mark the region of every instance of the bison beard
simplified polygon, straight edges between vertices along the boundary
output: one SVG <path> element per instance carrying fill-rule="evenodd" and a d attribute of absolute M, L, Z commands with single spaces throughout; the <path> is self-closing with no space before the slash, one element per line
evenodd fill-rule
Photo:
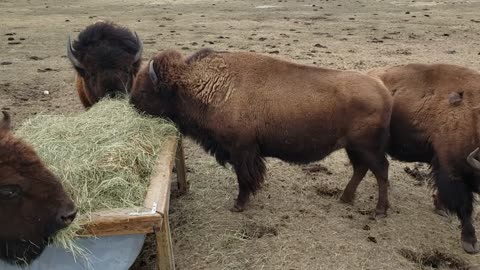
<path fill-rule="evenodd" d="M 257 54 L 218 52 L 205 48 L 187 58 L 174 51 L 167 51 L 159 54 L 138 73 L 132 90 L 131 101 L 138 110 L 157 116 L 169 118 L 177 124 L 181 132 L 195 140 L 222 165 L 231 164 L 237 176 L 239 192 L 232 211 L 243 211 L 250 197 L 260 188 L 265 176 L 265 157 L 275 157 L 285 161 L 302 164 L 320 160 L 336 150 L 346 148 L 354 168 L 354 173 L 341 199 L 350 204 L 353 200 L 356 189 L 369 169 L 377 178 L 379 197 L 376 209 L 377 216 L 385 216 L 388 206 L 388 163 L 384 151 L 388 136 L 391 107 L 391 98 L 386 89 L 376 81 L 358 73 L 337 71 L 299 65 Z M 303 105 L 294 106 L 291 102 Z"/>
<path fill-rule="evenodd" d="M 0 258 L 5 261 L 11 264 L 22 265 L 28 265 L 39 256 L 48 244 L 48 240 L 46 239 L 38 243 L 34 243 L 30 241 L 22 240 L 9 240 L 0 242 Z"/>

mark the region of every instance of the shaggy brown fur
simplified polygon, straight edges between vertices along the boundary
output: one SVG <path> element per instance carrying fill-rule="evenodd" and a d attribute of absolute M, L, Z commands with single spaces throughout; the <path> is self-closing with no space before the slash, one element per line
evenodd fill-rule
<path fill-rule="evenodd" d="M 27 264 L 39 256 L 48 243 L 49 238 L 59 230 L 69 225 L 75 217 L 76 213 L 74 204 L 65 192 L 60 182 L 44 165 L 31 147 L 24 142 L 14 137 L 9 130 L 10 123 L 8 114 L 4 112 L 4 119 L 0 123 L 0 255 L 1 259 L 13 264 Z"/>
<path fill-rule="evenodd" d="M 111 22 L 99 21 L 87 27 L 79 33 L 78 40 L 71 45 L 69 40 L 67 47 L 67 52 L 70 60 L 76 71 L 76 80 L 75 85 L 80 99 L 85 108 L 89 108 L 99 100 L 106 96 L 112 96 L 122 93 L 129 93 L 133 80 L 141 65 L 142 44 L 138 36 L 124 27 L 119 26 Z"/>
<path fill-rule="evenodd" d="M 471 109 L 480 104 L 480 73 L 460 66 L 440 64 L 431 65 L 415 64 L 382 68 L 370 70 L 368 74 L 382 80 L 394 97 L 394 104 L 391 122 L 391 141 L 388 148 L 388 153 L 394 158 L 404 161 L 426 162 L 431 164 L 434 182 L 439 194 L 435 197 L 435 205 L 439 208 L 444 208 L 457 214 L 462 224 L 462 232 L 461 237 L 464 249 L 470 253 L 477 253 L 479 248 L 471 218 L 473 207 L 473 193 L 480 193 L 480 179 L 478 175 L 478 170 L 472 168 L 467 162 L 467 156 L 479 145 L 478 128 L 478 113 Z"/>
<path fill-rule="evenodd" d="M 384 146 L 388 139 L 388 131 L 392 102 L 391 97 L 382 84 L 369 77 L 353 71 L 340 71 L 300 65 L 254 53 L 243 53 L 215 52 L 211 50 L 202 50 L 187 59 L 175 51 L 167 51 L 154 56 L 152 64 L 140 71 L 132 88 L 131 101 L 139 110 L 155 115 L 172 119 L 179 127 L 182 133 L 193 138 L 215 157 L 220 164 L 231 163 L 237 175 L 239 192 L 233 211 L 243 210 L 251 194 L 257 191 L 264 179 L 265 170 L 264 157 L 273 157 L 296 163 L 308 163 L 322 159 L 334 151 L 345 147 L 354 168 L 354 173 L 342 196 L 343 201 L 352 203 L 356 188 L 369 169 L 374 173 L 378 181 L 379 195 L 376 211 L 378 215 L 385 215 L 388 207 L 388 162 L 385 157 Z"/>

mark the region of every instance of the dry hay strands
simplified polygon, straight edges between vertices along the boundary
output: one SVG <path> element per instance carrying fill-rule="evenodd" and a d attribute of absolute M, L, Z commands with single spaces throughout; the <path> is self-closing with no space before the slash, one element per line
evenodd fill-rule
<path fill-rule="evenodd" d="M 77 206 L 79 215 L 72 225 L 58 234 L 53 241 L 76 254 L 82 253 L 74 240 L 83 223 L 88 222 L 90 214 L 95 211 L 108 209 L 137 207 L 142 205 L 148 186 L 151 174 L 163 144 L 167 139 L 178 136 L 178 132 L 175 126 L 167 120 L 151 117 L 137 113 L 126 99 L 104 99 L 84 113 L 70 115 L 39 115 L 28 120 L 17 130 L 16 134 L 32 144 L 47 166 L 59 177 L 67 191 L 71 195 Z"/>
<path fill-rule="evenodd" d="M 474 269 L 461 259 L 449 254 L 434 250 L 426 252 L 417 252 L 407 249 L 399 249 L 399 253 L 408 260 L 417 264 L 423 269 L 436 269 L 440 268 L 444 269 L 465 270 L 472 270 Z"/>

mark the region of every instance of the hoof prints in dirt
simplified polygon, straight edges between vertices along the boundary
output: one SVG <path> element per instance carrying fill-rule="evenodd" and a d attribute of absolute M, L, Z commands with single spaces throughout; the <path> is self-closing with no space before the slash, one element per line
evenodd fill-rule
<path fill-rule="evenodd" d="M 332 172 L 326 167 L 320 164 L 312 164 L 314 165 L 305 166 L 301 169 L 304 171 L 308 173 L 316 173 L 318 172 L 323 173 L 328 175 L 332 175 Z"/>
<path fill-rule="evenodd" d="M 410 261 L 418 264 L 421 269 L 428 269 L 432 268 L 437 269 L 443 269 L 466 270 L 471 270 L 472 268 L 465 262 L 461 259 L 445 253 L 435 250 L 428 252 L 416 252 L 411 250 L 405 249 L 399 249 L 400 256 L 401 255 Z"/>
<path fill-rule="evenodd" d="M 414 185 L 418 185 L 421 186 L 425 184 L 425 183 L 429 183 L 431 179 L 429 172 L 426 172 L 423 167 L 423 164 L 419 163 L 420 164 L 415 164 L 414 168 L 412 169 L 409 167 L 408 166 L 404 168 L 404 171 L 413 178 L 417 180 L 419 182 Z"/>
<path fill-rule="evenodd" d="M 265 236 L 276 236 L 278 235 L 278 231 L 275 227 L 269 226 L 260 225 L 255 223 L 246 223 L 240 232 L 243 239 L 250 239 L 261 238 Z"/>
<path fill-rule="evenodd" d="M 314 186 L 315 191 L 317 195 L 322 196 L 336 197 L 342 193 L 342 190 L 338 188 L 332 188 L 326 185 L 321 185 L 319 186 Z"/>

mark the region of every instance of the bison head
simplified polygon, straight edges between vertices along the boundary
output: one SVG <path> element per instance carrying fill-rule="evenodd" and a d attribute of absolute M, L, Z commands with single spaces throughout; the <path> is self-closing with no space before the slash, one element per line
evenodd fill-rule
<path fill-rule="evenodd" d="M 14 137 L 10 131 L 10 119 L 7 113 L 3 112 L 4 116 L 0 123 L 0 248 L 0 259 L 13 264 L 28 264 L 40 255 L 48 243 L 49 239 L 59 230 L 69 225 L 74 219 L 76 215 L 75 205 L 66 193 L 58 179 L 48 170 L 31 147 L 24 142 Z"/>
<path fill-rule="evenodd" d="M 125 28 L 110 22 L 101 21 L 89 26 L 79 33 L 78 40 L 72 44 L 69 37 L 67 45 L 67 54 L 70 61 L 74 67 L 77 73 L 76 82 L 77 91 L 84 106 L 88 108 L 97 102 L 102 98 L 107 96 L 111 97 L 121 93 L 129 93 L 134 78 L 140 67 L 143 47 L 142 43 L 138 35 Z"/>
<path fill-rule="evenodd" d="M 181 55 L 175 51 L 167 51 L 157 55 L 149 62 L 148 66 L 141 69 L 136 78 L 131 92 L 130 101 L 138 110 L 156 116 L 165 117 L 174 120 L 176 116 L 177 97 L 178 97 L 177 89 L 182 82 L 181 79 L 185 63 Z"/>

